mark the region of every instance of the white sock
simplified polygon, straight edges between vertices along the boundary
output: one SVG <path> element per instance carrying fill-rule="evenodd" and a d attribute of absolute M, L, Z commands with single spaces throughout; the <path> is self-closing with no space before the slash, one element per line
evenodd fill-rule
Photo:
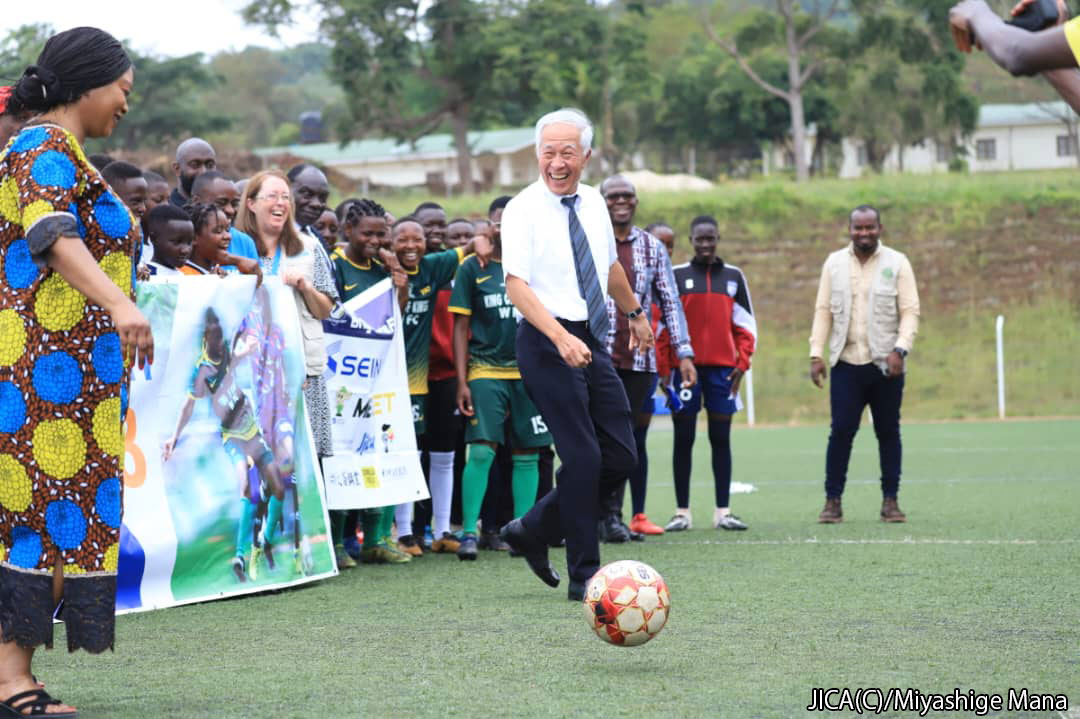
<path fill-rule="evenodd" d="M 431 451 L 430 456 L 430 488 L 432 504 L 433 524 L 433 535 L 435 539 L 441 538 L 444 532 L 450 532 L 450 517 L 453 492 L 455 451 L 439 452 Z"/>
<path fill-rule="evenodd" d="M 714 511 L 714 523 L 718 522 L 722 518 L 730 514 L 730 510 L 727 506 L 722 508 L 718 507 Z"/>
<path fill-rule="evenodd" d="M 395 509 L 395 521 L 397 528 L 397 535 L 399 539 L 404 536 L 412 534 L 413 502 L 407 502 L 402 504 L 397 505 Z"/>

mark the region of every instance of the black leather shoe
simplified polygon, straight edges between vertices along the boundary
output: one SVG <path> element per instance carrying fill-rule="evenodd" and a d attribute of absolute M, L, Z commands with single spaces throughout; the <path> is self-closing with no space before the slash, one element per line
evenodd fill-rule
<path fill-rule="evenodd" d="M 644 542 L 646 537 L 643 533 L 632 531 L 625 523 L 621 523 L 623 527 L 627 533 L 631 541 L 638 542 Z"/>
<path fill-rule="evenodd" d="M 583 601 L 585 596 L 586 584 L 570 580 L 568 587 L 568 600 L 573 601 Z"/>
<path fill-rule="evenodd" d="M 527 533 L 520 519 L 514 519 L 500 530 L 500 538 L 510 546 L 511 550 L 517 552 L 524 557 L 527 563 L 534 574 L 550 587 L 557 587 L 560 582 L 560 576 L 548 559 L 547 548 L 543 543 L 535 542 L 531 536 Z"/>
<path fill-rule="evenodd" d="M 598 529 L 598 534 L 602 541 L 609 543 L 624 543 L 631 540 L 631 536 L 627 527 L 622 523 L 617 515 L 609 515 L 601 520 Z"/>

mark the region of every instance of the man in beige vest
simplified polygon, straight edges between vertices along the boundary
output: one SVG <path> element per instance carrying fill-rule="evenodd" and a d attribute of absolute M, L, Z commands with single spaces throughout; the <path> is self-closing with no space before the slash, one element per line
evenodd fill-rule
<path fill-rule="evenodd" d="M 830 396 L 832 422 L 826 457 L 825 506 L 817 520 L 822 523 L 840 523 L 843 519 L 841 502 L 852 446 L 864 408 L 869 404 L 879 448 L 883 500 L 880 516 L 884 522 L 906 522 L 897 501 L 901 467 L 900 409 L 904 385 L 905 359 L 912 347 L 919 320 L 919 301 L 913 269 L 905 255 L 880 243 L 883 227 L 878 210 L 864 204 L 854 209 L 849 218 L 850 246 L 832 253 L 824 264 L 817 294 L 810 344 L 810 378 L 817 387 L 823 387 L 827 372 L 823 353 L 827 345 L 833 369 Z"/>

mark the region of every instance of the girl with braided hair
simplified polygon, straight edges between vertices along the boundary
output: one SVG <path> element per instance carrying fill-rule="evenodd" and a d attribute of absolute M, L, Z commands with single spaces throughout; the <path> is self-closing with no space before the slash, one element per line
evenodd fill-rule
<path fill-rule="evenodd" d="M 99 653 L 113 647 L 116 582 L 122 509 L 123 419 L 130 368 L 153 362 L 153 339 L 150 324 L 134 304 L 134 272 L 140 246 L 139 224 L 85 156 L 81 144 L 88 138 L 109 136 L 126 111 L 134 80 L 132 62 L 117 39 L 97 28 L 79 27 L 50 37 L 34 65 L 28 66 L 8 97 L 5 112 L 34 116 L 0 155 L 0 419 L 0 697 L 0 716 L 76 717 L 78 712 L 49 696 L 31 676 L 31 661 L 38 645 L 52 646 L 54 613 L 65 621 L 68 649 Z"/>
<path fill-rule="evenodd" d="M 205 275 L 209 274 L 226 275 L 221 266 L 221 258 L 227 253 L 231 240 L 229 220 L 222 209 L 215 204 L 203 203 L 196 203 L 185 207 L 192 220 L 195 236 L 191 255 L 185 265 L 179 268 L 182 273 L 188 275 Z"/>
<path fill-rule="evenodd" d="M 407 301 L 408 284 L 406 275 L 393 254 L 381 247 L 388 232 L 385 209 L 375 201 L 368 199 L 351 199 L 339 205 L 342 231 L 347 243 L 335 251 L 332 257 L 336 281 L 343 303 L 388 277 L 392 277 L 401 302 Z M 394 505 L 386 507 L 364 509 L 361 516 L 364 540 L 360 553 L 361 562 L 369 563 L 402 563 L 410 561 L 410 555 L 398 550 L 390 538 L 394 514 Z M 347 555 L 345 539 L 355 537 L 355 522 L 345 520 L 345 515 L 333 516 L 335 549 L 340 564 Z"/>

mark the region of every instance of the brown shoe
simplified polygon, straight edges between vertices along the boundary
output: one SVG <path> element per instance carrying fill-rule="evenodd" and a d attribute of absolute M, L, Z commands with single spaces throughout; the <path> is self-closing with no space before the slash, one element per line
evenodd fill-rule
<path fill-rule="evenodd" d="M 838 496 L 837 498 L 827 498 L 825 505 L 818 518 L 818 523 L 841 523 L 843 520 L 843 516 L 841 504 L 841 500 Z"/>
<path fill-rule="evenodd" d="M 412 534 L 400 536 L 396 545 L 397 550 L 413 557 L 418 557 L 423 555 L 423 550 Z"/>
<path fill-rule="evenodd" d="M 884 498 L 880 514 L 881 520 L 887 523 L 901 523 L 906 522 L 906 516 L 899 508 L 897 499 L 895 497 L 891 498 Z"/>
<path fill-rule="evenodd" d="M 435 553 L 456 553 L 461 545 L 460 541 L 448 532 L 444 532 L 442 537 L 433 541 L 431 550 Z"/>

